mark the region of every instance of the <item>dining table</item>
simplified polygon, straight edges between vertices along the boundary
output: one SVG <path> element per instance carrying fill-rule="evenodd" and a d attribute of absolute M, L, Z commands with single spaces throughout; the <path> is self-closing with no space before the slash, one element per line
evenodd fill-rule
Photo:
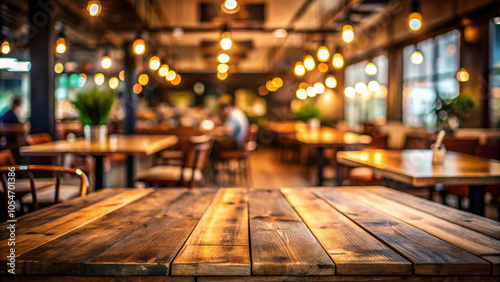
<path fill-rule="evenodd" d="M 317 186 L 324 186 L 324 165 L 325 161 L 324 150 L 328 147 L 335 147 L 335 156 L 340 151 L 345 150 L 346 146 L 352 146 L 369 145 L 372 141 L 372 136 L 349 132 L 343 132 L 330 127 L 323 126 L 317 129 L 313 129 L 303 128 L 295 133 L 295 139 L 301 144 L 310 148 L 315 148 L 317 151 L 316 163 L 317 169 Z M 340 185 L 341 180 L 339 177 L 340 173 L 339 166 L 336 166 L 336 174 L 337 184 Z"/>
<path fill-rule="evenodd" d="M 373 150 L 351 151 L 339 152 L 336 163 L 350 167 L 367 167 L 380 174 L 387 179 L 396 181 L 408 184 L 414 187 L 426 188 L 433 187 L 437 184 L 450 185 L 469 185 L 470 211 L 475 214 L 484 215 L 485 205 L 485 185 L 500 184 L 500 161 L 460 153 L 451 151 L 447 151 L 441 164 L 432 163 L 433 155 L 431 150 L 383 150 Z"/>
<path fill-rule="evenodd" d="M 21 155 L 26 156 L 49 156 L 69 154 L 90 155 L 94 157 L 95 190 L 102 189 L 105 185 L 104 157 L 114 154 L 125 154 L 129 156 L 148 156 L 175 145 L 178 141 L 178 137 L 171 135 L 129 135 L 117 134 L 115 135 L 110 135 L 103 141 L 88 141 L 84 138 L 79 138 L 72 140 L 61 140 L 40 144 L 28 146 L 24 146 L 19 149 Z M 135 173 L 134 158 L 128 158 L 126 178 L 127 186 L 132 187 L 134 186 L 136 171 Z"/>
<path fill-rule="evenodd" d="M 8 244 L 11 235 L 6 231 L 0 234 L 0 280 L 5 281 L 110 281 L 246 281 L 494 281 L 500 279 L 500 222 L 462 211 L 388 188 L 364 186 L 365 187 L 256 189 L 238 188 L 154 188 L 143 189 L 109 188 L 28 214 L 1 224 L 1 229 L 15 226 L 15 251 Z"/>

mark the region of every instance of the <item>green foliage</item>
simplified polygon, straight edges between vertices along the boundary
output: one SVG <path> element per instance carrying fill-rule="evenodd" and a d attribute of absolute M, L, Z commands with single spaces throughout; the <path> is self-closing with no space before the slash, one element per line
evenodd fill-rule
<path fill-rule="evenodd" d="M 298 111 L 294 113 L 295 119 L 297 120 L 304 121 L 304 122 L 315 118 L 320 119 L 320 110 L 318 106 L 314 103 L 310 102 L 306 102 L 301 105 L 301 106 Z"/>
<path fill-rule="evenodd" d="M 76 98 L 71 102 L 79 112 L 79 116 L 81 121 L 84 125 L 96 126 L 97 125 L 106 125 L 108 121 L 109 116 L 111 109 L 114 104 L 116 100 L 115 96 L 113 92 L 104 90 L 95 87 L 83 91 L 76 95 Z"/>
<path fill-rule="evenodd" d="M 463 93 L 453 99 L 440 99 L 436 101 L 436 104 L 434 109 L 437 117 L 438 130 L 444 129 L 447 133 L 453 133 L 458 127 L 459 120 L 464 119 L 468 117 L 472 111 L 476 109 L 477 105 L 476 101 L 474 100 L 472 96 Z"/>

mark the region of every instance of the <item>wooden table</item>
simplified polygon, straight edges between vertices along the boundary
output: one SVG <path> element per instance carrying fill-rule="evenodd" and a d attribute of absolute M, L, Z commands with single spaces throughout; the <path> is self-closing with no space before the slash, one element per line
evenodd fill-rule
<path fill-rule="evenodd" d="M 327 127 L 322 127 L 318 130 L 304 130 L 296 133 L 295 137 L 297 141 L 304 145 L 316 148 L 318 152 L 317 160 L 317 186 L 323 186 L 324 178 L 323 172 L 324 164 L 324 148 L 333 146 L 336 147 L 336 152 L 344 150 L 346 145 L 362 145 L 371 143 L 372 140 L 371 136 L 348 132 L 343 132 Z M 337 182 L 340 186 L 341 179 L 339 177 L 340 173 L 337 165 Z"/>
<path fill-rule="evenodd" d="M 500 226 L 498 222 L 383 187 L 352 187 L 348 188 L 313 188 L 270 190 L 248 190 L 243 188 L 157 189 L 106 189 L 17 218 L 15 246 L 16 258 L 15 275 L 1 277 L 2 281 L 34 279 L 40 277 L 51 280 L 78 281 L 77 275 L 86 280 L 131 279 L 122 276 L 138 275 L 141 281 L 276 281 L 294 281 L 411 280 L 454 281 L 463 279 L 469 281 L 490 281 L 500 279 Z M 0 270 L 4 275 L 7 270 L 6 257 L 11 248 L 7 245 L 9 233 L 0 233 Z M 3 223 L 2 230 L 10 223 Z"/>
<path fill-rule="evenodd" d="M 150 155 L 174 145 L 178 142 L 178 137 L 166 135 L 161 136 L 145 135 L 110 135 L 108 139 L 104 142 L 88 142 L 81 138 L 74 140 L 63 140 L 31 146 L 25 146 L 20 148 L 20 154 L 28 156 L 52 156 L 58 154 L 64 154 L 71 153 L 83 155 L 92 155 L 95 159 L 95 189 L 98 190 L 105 186 L 105 178 L 103 164 L 103 160 L 104 156 L 112 154 L 121 153 L 129 155 Z M 133 188 L 135 179 L 135 169 L 133 165 L 127 164 L 127 185 Z M 128 163 L 134 163 L 133 160 Z"/>
<path fill-rule="evenodd" d="M 368 167 L 381 174 L 386 178 L 409 184 L 415 187 L 429 187 L 439 183 L 446 185 L 469 185 L 470 211 L 476 214 L 484 215 L 485 195 L 485 185 L 500 183 L 500 161 L 488 159 L 449 151 L 446 153 L 443 165 L 432 165 L 432 152 L 429 150 L 364 150 L 362 151 L 352 151 L 340 152 L 337 156 L 337 163 L 349 166 L 363 166 Z"/>

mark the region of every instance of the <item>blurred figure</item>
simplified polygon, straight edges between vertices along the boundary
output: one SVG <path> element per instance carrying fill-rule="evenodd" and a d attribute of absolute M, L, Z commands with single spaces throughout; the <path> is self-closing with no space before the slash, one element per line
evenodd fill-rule
<path fill-rule="evenodd" d="M 219 110 L 222 118 L 224 122 L 224 129 L 227 136 L 239 146 L 237 147 L 243 147 L 244 143 L 248 130 L 249 124 L 248 119 L 244 113 L 238 108 L 234 107 L 232 99 L 229 97 L 224 98 L 219 101 Z"/>
<path fill-rule="evenodd" d="M 19 124 L 21 123 L 16 113 L 21 107 L 22 103 L 20 96 L 16 96 L 13 101 L 10 109 L 1 116 L 1 120 L 3 124 Z"/>

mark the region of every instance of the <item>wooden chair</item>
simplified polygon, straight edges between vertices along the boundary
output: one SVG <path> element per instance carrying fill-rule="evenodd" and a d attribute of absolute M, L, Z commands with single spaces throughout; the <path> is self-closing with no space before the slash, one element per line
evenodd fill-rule
<path fill-rule="evenodd" d="M 175 145 L 168 148 L 162 151 L 155 155 L 154 161 L 155 165 L 182 165 L 184 154 L 180 144 L 184 142 L 189 140 L 191 137 L 196 136 L 203 135 L 202 131 L 198 129 L 190 127 L 176 127 L 164 130 L 162 134 L 169 135 L 174 135 L 178 137 L 180 141 Z"/>
<path fill-rule="evenodd" d="M 9 174 L 14 170 L 16 176 L 22 173 L 27 173 L 29 178 L 30 188 L 30 193 L 25 195 L 21 199 L 22 204 L 31 204 L 33 212 L 41 207 L 46 206 L 60 202 L 76 196 L 85 196 L 87 192 L 89 183 L 86 175 L 81 170 L 47 165 L 11 165 L 0 167 L 0 174 L 2 185 L 2 191 L 7 207 L 11 204 L 9 201 L 15 193 L 16 198 L 18 195 L 18 183 L 16 177 L 15 187 L 13 190 L 9 184 Z M 56 174 L 55 179 L 55 184 L 42 189 L 37 189 L 34 176 L 34 172 L 51 172 Z M 69 189 L 69 185 L 61 185 L 61 174 L 66 173 L 78 176 L 80 180 L 80 185 L 74 187 L 77 189 Z M 71 190 L 77 190 L 76 193 Z"/>
<path fill-rule="evenodd" d="M 26 137 L 26 141 L 28 145 L 34 145 L 52 142 L 53 140 L 52 136 L 50 134 L 46 133 L 38 133 L 40 134 L 35 134 L 27 135 Z"/>
<path fill-rule="evenodd" d="M 443 141 L 444 146 L 445 145 L 447 151 L 451 151 L 472 155 L 474 155 L 476 151 L 476 147 L 480 144 L 478 139 L 466 138 L 456 138 L 448 136 L 447 135 Z"/>
<path fill-rule="evenodd" d="M 163 165 L 155 166 L 138 174 L 137 180 L 144 182 L 149 186 L 154 185 L 160 185 L 170 187 L 193 187 L 203 182 L 203 171 L 208 160 L 212 146 L 211 136 L 205 135 L 193 136 L 187 141 L 181 141 L 181 147 L 183 154 L 183 161 L 181 165 Z"/>

